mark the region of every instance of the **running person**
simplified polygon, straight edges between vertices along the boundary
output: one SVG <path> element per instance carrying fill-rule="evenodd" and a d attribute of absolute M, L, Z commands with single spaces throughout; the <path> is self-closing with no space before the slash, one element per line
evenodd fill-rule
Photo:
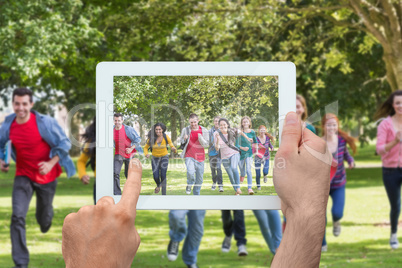
<path fill-rule="evenodd" d="M 131 127 L 123 124 L 123 115 L 120 113 L 116 113 L 114 116 L 114 135 L 113 133 L 115 150 L 114 161 L 114 195 L 121 195 L 120 180 L 120 174 L 123 162 L 125 166 L 125 170 L 124 172 L 127 179 L 129 163 L 131 159 L 138 150 L 142 154 L 142 150 L 140 145 L 141 139 L 135 130 Z"/>
<path fill-rule="evenodd" d="M 248 191 L 249 195 L 253 195 L 254 193 L 252 189 L 252 173 L 251 169 L 253 158 L 253 154 L 252 145 L 256 143 L 256 135 L 255 131 L 251 129 L 252 125 L 251 120 L 248 116 L 244 116 L 241 120 L 241 129 L 244 134 L 249 138 L 247 139 L 243 136 L 238 139 L 238 146 L 240 149 L 240 161 L 239 163 L 241 175 L 240 176 L 240 182 L 241 184 L 244 180 L 246 173 L 247 175 Z M 252 139 L 252 142 L 249 140 Z"/>
<path fill-rule="evenodd" d="M 380 107 L 375 116 L 375 120 L 386 117 L 379 125 L 377 131 L 377 142 L 376 149 L 379 155 L 381 155 L 382 163 L 383 182 L 386 190 L 390 205 L 390 223 L 391 227 L 390 242 L 391 249 L 396 249 L 399 247 L 399 243 L 397 235 L 398 225 L 398 220 L 400 215 L 401 205 L 402 165 L 402 156 L 401 158 L 402 146 L 402 90 L 397 90 L 391 94 L 385 102 Z"/>
<path fill-rule="evenodd" d="M 71 143 L 58 123 L 52 118 L 32 110 L 33 102 L 32 91 L 26 88 L 18 88 L 13 91 L 12 102 L 14 113 L 6 117 L 0 129 L 0 159 L 3 159 L 5 144 L 11 140 L 13 147 L 13 158 L 16 163 L 16 172 L 14 180 L 12 196 L 12 211 L 10 231 L 13 261 L 17 267 L 28 267 L 29 261 L 29 253 L 26 240 L 26 217 L 31 199 L 34 192 L 36 193 L 36 219 L 40 227 L 41 232 L 45 233 L 50 229 L 54 213 L 52 204 L 57 184 L 57 178 L 62 172 L 60 165 L 65 168 L 68 177 L 73 176 L 76 171 L 73 163 L 68 153 L 71 147 Z M 5 166 L 4 160 L 0 160 L 1 172 L 8 172 L 9 168 Z"/>
<path fill-rule="evenodd" d="M 184 244 L 182 250 L 182 258 L 187 267 L 197 267 L 197 258 L 199 247 L 203 234 L 204 226 L 205 210 L 171 210 L 169 213 L 169 222 L 170 232 L 169 230 L 170 241 L 167 250 L 167 256 L 169 261 L 175 261 L 178 256 L 179 243 L 184 239 Z M 192 186 L 195 184 L 193 188 L 193 195 L 200 195 L 201 186 L 203 181 L 204 166 L 205 154 L 204 147 L 208 147 L 209 143 L 209 134 L 207 129 L 198 125 L 199 119 L 196 114 L 189 115 L 189 122 L 190 126 L 183 128 L 180 138 L 180 142 L 185 145 L 181 157 L 185 159 L 185 163 L 187 168 L 187 182 L 186 193 L 190 195 Z M 186 222 L 186 216 L 188 220 L 188 225 Z"/>
<path fill-rule="evenodd" d="M 274 137 L 267 132 L 267 128 L 263 125 L 260 125 L 258 129 L 258 135 L 256 138 L 255 151 L 255 160 L 256 178 L 257 190 L 261 190 L 260 178 L 261 176 L 261 167 L 263 164 L 263 169 L 264 183 L 268 182 L 267 181 L 269 170 L 270 150 L 272 151 L 274 148 L 272 144 L 274 141 Z"/>
<path fill-rule="evenodd" d="M 349 144 L 354 154 L 356 150 L 355 140 L 339 128 L 339 120 L 334 114 L 328 113 L 322 118 L 321 124 L 323 132 L 323 138 L 327 143 L 328 148 L 338 166 L 335 174 L 333 178 L 331 178 L 330 189 L 330 193 L 333 203 L 331 211 L 332 211 L 333 225 L 333 232 L 334 236 L 339 236 L 341 231 L 341 225 L 340 221 L 343 216 L 345 201 L 345 194 L 346 174 L 344 165 L 344 161 L 347 161 L 350 169 L 355 168 L 355 163 L 353 157 L 350 155 L 346 145 Z M 322 247 L 322 251 L 327 251 L 326 235 L 324 237 Z"/>
<path fill-rule="evenodd" d="M 146 144 L 144 148 L 145 153 L 145 157 L 149 158 L 148 149 L 151 149 L 152 155 L 152 163 L 153 177 L 155 182 L 157 186 L 155 189 L 155 194 L 159 193 L 161 186 L 162 188 L 162 195 L 166 195 L 166 190 L 167 180 L 166 175 L 168 167 L 169 161 L 169 156 L 167 146 L 170 145 L 173 152 L 177 151 L 172 142 L 170 138 L 166 133 L 166 126 L 161 123 L 156 123 L 151 129 L 148 134 L 148 138 Z"/>
<path fill-rule="evenodd" d="M 296 96 L 296 112 L 300 117 L 302 121 L 304 126 L 315 134 L 316 134 L 316 131 L 313 125 L 307 121 L 308 115 L 308 110 L 305 99 L 304 97 L 298 94 Z"/>
<path fill-rule="evenodd" d="M 235 191 L 236 196 L 242 193 L 240 189 L 240 179 L 238 169 L 240 158 L 240 150 L 235 146 L 236 140 L 240 131 L 234 128 L 231 128 L 229 123 L 227 119 L 221 118 L 219 121 L 220 130 L 214 133 L 215 149 L 220 152 L 222 163 L 229 177 L 231 183 Z"/>
<path fill-rule="evenodd" d="M 93 171 L 96 179 L 96 118 L 94 116 L 93 122 L 85 129 L 85 133 L 82 136 L 84 145 L 82 151 L 78 160 L 77 159 L 77 164 L 78 174 L 79 178 L 82 182 L 85 185 L 89 184 L 90 180 L 90 176 L 86 172 L 86 168 L 89 164 Z M 93 190 L 93 194 L 94 204 L 96 204 L 96 182 L 94 182 Z"/>
<path fill-rule="evenodd" d="M 214 144 L 214 134 L 219 128 L 219 121 L 220 117 L 215 115 L 214 120 L 214 126 L 210 129 L 209 134 L 209 147 L 208 152 L 211 171 L 212 179 L 213 183 L 212 184 L 211 190 L 215 190 L 217 183 L 219 188 L 219 192 L 223 192 L 224 191 L 223 187 L 222 174 L 221 163 L 221 159 L 218 151 L 216 151 Z"/>
<path fill-rule="evenodd" d="M 204 147 L 209 147 L 209 134 L 208 130 L 204 127 L 198 125 L 199 121 L 198 115 L 193 113 L 189 117 L 189 123 L 190 125 L 182 129 L 180 139 L 180 143 L 185 145 L 184 146 L 181 156 L 185 161 L 185 163 L 187 170 L 187 179 L 186 194 L 190 194 L 193 187 L 193 195 L 199 195 L 203 181 L 204 166 L 205 156 L 205 152 Z"/>

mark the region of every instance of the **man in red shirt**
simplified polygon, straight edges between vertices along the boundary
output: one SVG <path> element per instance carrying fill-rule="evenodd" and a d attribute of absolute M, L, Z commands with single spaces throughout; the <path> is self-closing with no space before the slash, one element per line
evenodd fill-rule
<path fill-rule="evenodd" d="M 53 216 L 53 209 L 52 204 L 57 184 L 57 178 L 62 172 L 59 162 L 65 167 L 69 176 L 73 175 L 75 171 L 74 165 L 68 155 L 68 151 L 71 145 L 63 131 L 54 119 L 40 114 L 35 111 L 31 110 L 33 106 L 32 93 L 28 88 L 19 88 L 13 91 L 12 102 L 13 108 L 15 113 L 7 117 L 4 124 L 0 130 L 1 148 L 5 142 L 9 140 L 12 142 L 13 150 L 16 162 L 16 173 L 14 181 L 12 197 L 12 216 L 10 229 L 12 248 L 12 255 L 16 267 L 27 267 L 29 262 L 29 254 L 26 241 L 25 219 L 33 193 L 36 192 L 37 203 L 36 210 L 36 218 L 42 232 L 45 233 L 50 229 Z M 0 159 L 1 171 L 8 172 L 9 168 L 5 164 L 3 160 Z"/>
<path fill-rule="evenodd" d="M 139 142 L 140 144 L 141 139 L 135 130 L 131 127 L 123 124 L 123 115 L 120 113 L 116 113 L 114 116 L 114 129 L 113 133 L 115 150 L 114 163 L 114 195 L 121 195 L 120 180 L 120 173 L 123 163 L 125 164 L 125 175 L 127 179 L 128 173 L 128 169 L 130 161 L 133 157 L 136 152 L 137 152 L 136 148 L 140 149 Z"/>

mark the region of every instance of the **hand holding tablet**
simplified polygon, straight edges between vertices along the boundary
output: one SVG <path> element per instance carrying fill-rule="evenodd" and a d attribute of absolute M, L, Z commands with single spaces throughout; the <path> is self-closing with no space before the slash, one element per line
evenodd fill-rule
<path fill-rule="evenodd" d="M 136 207 L 141 188 L 142 167 L 138 159 L 133 159 L 130 163 L 128 174 L 128 178 L 120 202 L 116 205 L 112 197 L 104 197 L 100 199 L 96 205 L 82 207 L 77 213 L 71 213 L 65 218 L 62 231 L 62 252 L 67 267 L 129 267 L 132 262 L 140 244 L 140 237 L 134 225 L 136 216 Z"/>
<path fill-rule="evenodd" d="M 325 162 L 314 156 L 305 148 L 308 147 L 322 154 L 324 158 L 331 156 L 323 140 L 306 129 L 301 129 L 300 120 L 296 114 L 292 112 L 287 115 L 282 134 L 282 143 L 275 158 L 274 184 L 282 204 L 282 210 L 288 221 L 287 227 L 281 244 L 270 267 L 318 267 L 321 254 L 321 244 L 323 237 L 325 225 L 325 213 L 329 192 L 329 182 L 328 178 L 330 166 Z M 76 213 L 69 214 L 64 221 L 62 249 L 67 267 L 130 267 L 140 243 L 140 238 L 135 228 L 136 206 L 141 188 L 142 167 L 139 161 L 135 159 L 131 161 L 127 182 L 120 202 L 115 205 L 112 197 L 102 197 L 96 206 L 87 206 L 82 208 Z"/>

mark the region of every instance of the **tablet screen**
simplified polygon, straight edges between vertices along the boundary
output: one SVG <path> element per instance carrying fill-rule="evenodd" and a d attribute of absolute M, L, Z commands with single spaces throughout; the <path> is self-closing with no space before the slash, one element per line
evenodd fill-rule
<path fill-rule="evenodd" d="M 113 76 L 113 144 L 114 195 L 119 195 L 124 188 L 129 158 L 139 158 L 143 167 L 141 195 L 236 195 L 276 195 L 273 184 L 272 175 L 273 160 L 278 147 L 279 126 L 278 121 L 278 76 Z"/>

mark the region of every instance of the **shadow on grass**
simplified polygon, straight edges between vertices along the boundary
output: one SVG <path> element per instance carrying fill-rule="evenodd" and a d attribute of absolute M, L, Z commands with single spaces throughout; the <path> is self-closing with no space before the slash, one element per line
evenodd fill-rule
<path fill-rule="evenodd" d="M 360 168 L 358 169 L 346 170 L 347 181 L 346 186 L 348 188 L 357 188 L 374 187 L 383 186 L 382 175 L 382 168 Z"/>
<path fill-rule="evenodd" d="M 31 254 L 30 257 L 30 261 L 29 266 L 30 268 L 43 267 L 65 267 L 65 263 L 63 258 L 61 254 L 55 253 L 39 253 L 35 254 Z M 11 255 L 1 254 L 0 257 L 0 267 L 13 267 L 14 265 Z"/>
<path fill-rule="evenodd" d="M 321 267 L 339 267 L 343 266 L 352 267 L 402 267 L 402 260 L 400 257 L 400 251 L 396 250 L 392 250 L 389 246 L 389 239 L 379 239 L 377 240 L 362 240 L 356 243 L 329 243 L 327 252 L 322 253 L 321 260 Z"/>

